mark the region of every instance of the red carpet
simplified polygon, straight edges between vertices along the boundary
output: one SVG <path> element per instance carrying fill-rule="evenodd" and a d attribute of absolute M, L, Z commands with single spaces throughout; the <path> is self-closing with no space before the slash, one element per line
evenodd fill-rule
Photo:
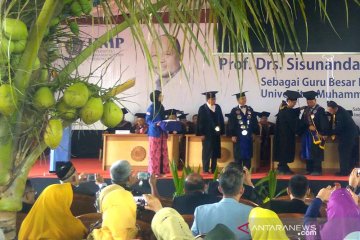
<path fill-rule="evenodd" d="M 88 159 L 90 158 L 82 159 L 71 159 L 76 168 L 79 173 L 100 173 L 103 177 L 108 178 L 110 177 L 109 171 L 102 171 L 102 163 L 97 159 Z M 57 176 L 54 174 L 49 172 L 49 160 L 38 160 L 31 170 L 29 176 L 31 178 L 54 178 Z M 348 176 L 343 177 L 335 176 L 330 173 L 326 173 L 322 176 L 307 176 L 308 179 L 314 181 L 348 181 Z M 266 169 L 260 169 L 260 171 L 252 174 L 252 179 L 259 179 L 264 177 L 268 174 Z M 291 179 L 291 175 L 282 175 L 277 177 L 279 178 L 277 179 L 286 180 Z M 206 179 L 212 179 L 214 176 L 207 174 L 202 176 Z M 168 179 L 172 178 L 171 174 L 168 174 L 162 178 Z M 299 171 L 297 172 L 300 174 L 303 172 Z M 134 167 L 135 172 L 138 170 Z"/>

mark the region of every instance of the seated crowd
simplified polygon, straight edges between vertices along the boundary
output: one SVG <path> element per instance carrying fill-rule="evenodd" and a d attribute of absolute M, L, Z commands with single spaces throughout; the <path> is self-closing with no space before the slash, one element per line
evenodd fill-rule
<path fill-rule="evenodd" d="M 152 210 L 155 214 L 148 222 L 150 229 L 150 221 L 153 238 L 143 235 L 141 239 L 159 239 L 163 240 L 188 239 L 292 239 L 288 232 L 286 220 L 282 214 L 298 214 L 302 216 L 301 224 L 312 232 L 300 239 L 359 239 L 360 233 L 360 211 L 356 189 L 360 184 L 360 178 L 357 173 L 357 169 L 353 170 L 349 177 L 349 184 L 346 189 L 337 184 L 321 189 L 311 201 L 307 198 L 310 191 L 308 179 L 301 175 L 295 175 L 289 181 L 287 190 L 288 198 L 273 199 L 264 203 L 256 193 L 255 188 L 251 181 L 251 175 L 249 171 L 231 163 L 221 171 L 218 181 L 212 182 L 208 185 L 199 174 L 193 173 L 187 176 L 185 183 L 185 195 L 173 198 L 172 208 L 162 206 L 161 199 L 156 188 L 156 179 L 152 176 L 149 181 L 151 188 L 151 194 L 144 194 L 143 198 L 146 203 L 143 211 Z M 81 178 L 72 164 L 68 162 L 59 166 L 56 173 L 60 180 L 61 184 L 52 184 L 45 188 L 33 205 L 21 225 L 18 240 L 28 239 L 139 239 L 139 229 L 138 220 L 139 207 L 134 199 L 135 192 L 131 187 L 135 180 L 130 164 L 125 160 L 121 160 L 114 163 L 110 169 L 111 184 L 107 185 L 100 176 L 96 177 L 99 191 L 96 195 L 96 205 L 100 218 L 89 228 L 85 227 L 82 221 L 73 215 L 71 208 L 74 192 L 74 188 L 80 184 Z M 31 197 L 26 195 L 34 191 L 29 182 L 24 195 L 24 201 L 31 203 Z M 323 205 L 327 204 L 325 218 L 320 218 Z M 193 217 L 193 222 L 188 222 L 187 216 Z"/>

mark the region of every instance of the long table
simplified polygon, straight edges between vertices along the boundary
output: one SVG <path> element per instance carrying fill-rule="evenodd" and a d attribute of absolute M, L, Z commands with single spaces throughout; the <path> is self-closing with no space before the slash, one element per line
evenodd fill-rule
<path fill-rule="evenodd" d="M 148 136 L 144 134 L 103 134 L 103 155 L 102 157 L 104 170 L 109 168 L 113 162 L 123 159 L 128 160 L 132 166 L 139 170 L 146 170 L 148 165 L 148 155 L 149 149 Z M 201 155 L 202 149 L 201 137 L 194 135 L 185 135 L 186 139 L 186 145 L 185 160 L 187 165 L 195 169 L 202 167 Z M 327 141 L 325 148 L 325 160 L 322 165 L 324 171 L 331 172 L 339 170 L 339 157 L 337 147 L 338 145 L 336 141 Z M 230 137 L 222 136 L 221 139 L 221 150 L 222 156 L 218 161 L 218 165 L 221 169 L 223 167 L 233 160 L 233 144 Z M 182 135 L 170 134 L 167 141 L 168 147 L 169 160 L 179 161 L 179 141 Z M 260 136 L 253 136 L 253 149 L 252 168 L 253 172 L 258 171 L 260 166 Z M 306 165 L 305 161 L 300 158 L 301 144 L 301 140 L 298 136 L 296 140 L 296 152 L 294 162 L 289 164 L 289 167 L 293 169 L 301 169 L 305 170 Z M 273 162 L 272 158 L 270 165 L 276 168 L 277 166 L 277 162 Z"/>

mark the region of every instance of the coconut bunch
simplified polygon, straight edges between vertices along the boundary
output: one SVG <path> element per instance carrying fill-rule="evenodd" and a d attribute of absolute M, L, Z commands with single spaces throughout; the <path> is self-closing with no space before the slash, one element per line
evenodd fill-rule
<path fill-rule="evenodd" d="M 18 124 L 10 131 L 19 133 L 11 135 L 16 139 L 26 139 L 30 136 L 38 141 L 43 141 L 51 148 L 56 148 L 60 144 L 63 128 L 79 119 L 87 125 L 100 121 L 107 127 L 114 127 L 123 120 L 123 112 L 113 99 L 120 91 L 116 90 L 118 86 L 105 90 L 81 80 L 86 78 L 81 76 L 74 78 L 68 74 L 58 77 L 62 70 L 53 68 L 53 61 L 63 58 L 58 49 L 60 43 L 68 40 L 79 34 L 79 28 L 76 22 L 77 17 L 89 15 L 93 4 L 92 0 L 64 0 L 49 17 L 43 29 L 39 50 L 32 56 L 36 57 L 34 61 L 27 61 L 31 64 L 30 68 L 23 65 L 28 64 L 25 57 L 29 49 L 34 46 L 34 35 L 31 35 L 36 19 L 43 7 L 45 0 L 31 1 L 24 4 L 21 0 L 13 6 L 9 5 L 6 14 L 1 14 L 0 21 L 1 26 L 0 35 L 0 118 L 6 119 L 11 124 Z M 22 72 L 30 73 L 30 79 L 26 85 L 16 80 L 17 75 Z M 134 81 L 130 84 L 121 92 L 134 85 Z M 54 96 L 63 96 L 58 99 Z"/>
<path fill-rule="evenodd" d="M 91 94 L 90 86 L 88 86 L 85 82 L 79 81 L 73 83 L 66 88 L 62 97 L 56 103 L 55 100 L 54 95 L 48 87 L 40 87 L 35 93 L 33 99 L 33 105 L 37 110 L 42 111 L 51 110 L 55 106 L 54 114 L 56 117 L 49 120 L 44 133 L 44 142 L 51 148 L 56 148 L 60 143 L 62 136 L 62 131 L 63 127 L 62 122 L 73 122 L 79 118 L 87 125 L 93 124 L 100 120 L 106 127 L 114 127 L 122 121 L 123 117 L 123 113 L 121 109 L 113 100 L 109 100 L 105 97 L 94 94 Z"/>

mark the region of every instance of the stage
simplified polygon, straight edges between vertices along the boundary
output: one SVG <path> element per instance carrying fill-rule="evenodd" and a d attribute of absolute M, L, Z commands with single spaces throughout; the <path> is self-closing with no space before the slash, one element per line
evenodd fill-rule
<path fill-rule="evenodd" d="M 58 183 L 57 176 L 53 173 L 49 173 L 49 159 L 43 159 L 37 161 L 29 173 L 29 177 L 38 193 L 39 193 L 48 185 L 54 183 Z M 102 168 L 102 162 L 94 158 L 76 158 L 71 160 L 79 173 L 100 173 L 108 182 L 110 177 L 109 171 L 104 171 Z M 321 176 L 313 176 L 307 175 L 308 180 L 309 178 L 311 191 L 316 195 L 319 189 L 335 182 L 339 182 L 344 188 L 348 183 L 348 177 L 336 176 L 332 173 L 325 173 Z M 172 193 L 174 192 L 174 187 L 171 174 L 167 174 L 167 175 L 158 179 L 158 189 L 161 196 L 166 197 L 172 197 Z M 97 191 L 97 187 L 92 181 L 81 185 L 78 189 L 78 193 L 83 193 L 89 195 L 93 195 Z M 278 190 L 280 190 L 287 187 L 288 181 L 291 177 L 291 175 L 281 175 L 277 176 L 278 182 Z M 261 169 L 257 172 L 252 174 L 253 183 L 255 183 L 260 179 L 266 176 L 268 169 Z M 146 193 L 150 192 L 150 189 L 147 183 L 146 183 L 138 187 L 142 192 Z M 208 181 L 213 181 L 213 175 L 207 174 L 202 176 Z M 294 169 L 296 173 L 303 174 L 305 170 L 298 170 Z M 134 167 L 134 171 L 136 172 L 139 170 Z"/>

